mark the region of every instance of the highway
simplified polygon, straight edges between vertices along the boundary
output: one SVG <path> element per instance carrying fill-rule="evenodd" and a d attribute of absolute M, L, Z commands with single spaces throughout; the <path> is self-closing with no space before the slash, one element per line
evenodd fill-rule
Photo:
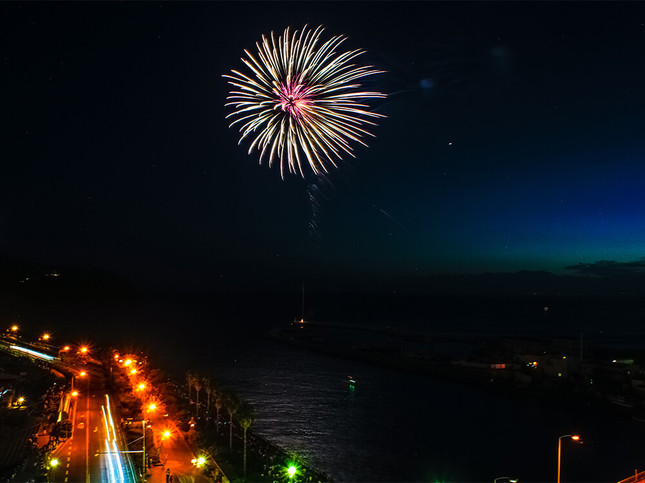
<path fill-rule="evenodd" d="M 91 482 L 112 483 L 136 483 L 136 476 L 128 458 L 123 451 L 127 450 L 120 432 L 118 423 L 113 420 L 114 407 L 105 391 L 105 381 L 101 370 L 89 368 L 85 365 L 65 363 L 53 363 L 61 370 L 73 374 L 73 383 L 69 416 L 72 426 L 71 437 L 55 451 L 54 457 L 60 462 L 55 469 L 50 470 L 50 482 L 69 483 Z"/>
<path fill-rule="evenodd" d="M 85 347 L 80 348 L 77 355 L 66 356 L 61 361 L 60 354 L 70 348 L 59 351 L 59 358 L 42 351 L 45 347 L 1 338 L 0 342 L 3 348 L 23 356 L 47 362 L 52 368 L 65 375 L 69 384 L 63 396 L 59 413 L 64 419 L 67 412 L 71 426 L 71 432 L 68 438 L 49 455 L 48 481 L 62 483 L 136 483 L 138 479 L 132 459 L 142 457 L 140 446 L 128 449 L 118 412 L 106 391 L 106 383 L 103 365 L 91 357 Z M 171 474 L 177 481 L 187 479 L 196 482 L 212 481 L 205 475 L 201 463 L 195 464 L 201 455 L 196 455 L 181 433 L 175 422 L 167 420 L 167 413 L 162 413 L 153 405 L 145 411 L 151 438 L 147 445 L 148 451 L 159 454 L 162 465 L 148 469 L 148 480 L 152 483 L 163 483 Z M 140 377 L 135 369 L 128 372 L 133 381 Z M 214 460 L 207 463 L 215 466 L 219 474 L 224 474 Z M 51 461 L 57 461 L 56 465 L 51 465 Z"/>

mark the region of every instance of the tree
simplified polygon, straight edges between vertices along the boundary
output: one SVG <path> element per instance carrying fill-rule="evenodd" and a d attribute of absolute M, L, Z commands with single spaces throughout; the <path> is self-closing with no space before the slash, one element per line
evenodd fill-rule
<path fill-rule="evenodd" d="M 232 449 L 232 443 L 233 421 L 233 417 L 236 413 L 239 402 L 237 398 L 234 394 L 230 393 L 226 396 L 226 402 L 225 406 L 227 411 L 229 414 L 229 449 Z"/>
<path fill-rule="evenodd" d="M 210 416 L 210 401 L 213 390 L 212 384 L 209 378 L 204 378 L 204 388 L 207 394 L 207 413 L 206 417 L 207 421 L 209 420 Z"/>
<path fill-rule="evenodd" d="M 237 406 L 238 422 L 243 430 L 243 443 L 244 447 L 243 456 L 243 476 L 246 477 L 247 469 L 247 431 L 255 419 L 255 413 L 253 409 L 247 402 L 242 402 Z"/>
<path fill-rule="evenodd" d="M 222 409 L 224 401 L 223 400 L 223 394 L 219 392 L 215 392 L 215 396 L 216 418 L 216 434 L 220 433 L 219 432 L 219 418 L 220 410 Z"/>
<path fill-rule="evenodd" d="M 191 390 L 193 382 L 194 377 L 192 373 L 187 371 L 186 376 L 186 377 L 188 389 L 189 405 L 192 404 L 191 395 Z"/>
<path fill-rule="evenodd" d="M 199 393 L 203 386 L 203 382 L 201 378 L 200 377 L 196 377 L 193 385 L 195 386 L 197 396 L 196 397 L 196 418 L 199 418 Z"/>

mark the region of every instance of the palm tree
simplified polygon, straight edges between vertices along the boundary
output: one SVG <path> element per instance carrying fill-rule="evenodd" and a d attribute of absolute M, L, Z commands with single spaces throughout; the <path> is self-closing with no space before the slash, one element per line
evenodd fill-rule
<path fill-rule="evenodd" d="M 193 385 L 195 386 L 197 396 L 196 399 L 196 418 L 199 418 L 199 392 L 202 388 L 203 386 L 203 382 L 201 378 L 200 377 L 196 377 Z"/>
<path fill-rule="evenodd" d="M 226 398 L 226 409 L 229 414 L 229 449 L 232 449 L 232 443 L 233 421 L 233 416 L 236 414 L 239 402 L 237 398 L 234 394 L 229 393 Z"/>
<path fill-rule="evenodd" d="M 210 415 L 210 403 L 211 395 L 213 391 L 213 388 L 211 382 L 208 378 L 204 378 L 204 387 L 208 397 L 207 398 L 207 414 L 206 418 L 208 422 Z"/>
<path fill-rule="evenodd" d="M 194 377 L 192 373 L 187 371 L 186 375 L 186 379 L 188 388 L 189 404 L 189 405 L 192 404 L 191 395 L 191 390 L 193 382 Z"/>
<path fill-rule="evenodd" d="M 255 413 L 252 407 L 246 402 L 243 402 L 238 405 L 237 411 L 238 417 L 238 421 L 243 430 L 244 451 L 243 454 L 243 476 L 246 477 L 247 457 L 247 437 L 246 437 L 248 429 L 254 421 L 255 417 Z"/>
<path fill-rule="evenodd" d="M 216 434 L 220 433 L 219 432 L 219 418 L 220 410 L 223 406 L 223 394 L 218 392 L 215 392 L 215 396 L 216 418 Z"/>

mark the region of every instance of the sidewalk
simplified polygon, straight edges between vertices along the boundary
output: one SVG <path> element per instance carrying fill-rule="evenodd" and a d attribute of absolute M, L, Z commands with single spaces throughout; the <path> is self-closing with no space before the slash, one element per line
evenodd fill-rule
<path fill-rule="evenodd" d="M 173 483 L 208 483 L 216 481 L 203 475 L 203 469 L 197 467 L 191 462 L 196 456 L 188 444 L 184 436 L 175 423 L 162 416 L 155 415 L 150 418 L 153 428 L 154 443 L 150 444 L 159 449 L 159 457 L 161 465 L 150 468 L 147 480 L 150 483 L 166 483 L 166 476 L 168 468 L 173 478 Z M 168 439 L 162 439 L 162 432 L 166 428 L 172 433 L 172 437 Z M 229 480 L 224 477 L 217 480 L 221 483 L 225 483 Z M 219 469 L 216 461 L 209 461 L 208 465 L 214 465 Z"/>

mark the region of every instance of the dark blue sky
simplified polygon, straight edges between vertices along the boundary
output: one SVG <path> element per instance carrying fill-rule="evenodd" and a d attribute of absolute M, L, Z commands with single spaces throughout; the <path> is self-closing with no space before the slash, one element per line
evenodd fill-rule
<path fill-rule="evenodd" d="M 640 3 L 569 2 L 443 3 L 428 2 L 92 3 L 1 3 L 1 111 L 0 254 L 43 263 L 103 268 L 123 275 L 138 286 L 221 287 L 237 284 L 299 284 L 300 278 L 345 282 L 353 277 L 534 270 L 562 273 L 567 266 L 604 260 L 626 263 L 640 260 L 645 253 L 645 59 L 645 11 Z M 240 56 L 266 33 L 305 26 L 325 25 L 327 35 L 345 34 L 347 47 L 367 50 L 361 60 L 388 72 L 370 79 L 370 88 L 391 94 L 387 100 L 374 102 L 374 110 L 387 116 L 374 131 L 377 137 L 330 177 L 331 184 L 290 176 L 285 180 L 237 145 L 238 135 L 224 119 L 228 85 L 221 75 L 242 67 Z"/>

